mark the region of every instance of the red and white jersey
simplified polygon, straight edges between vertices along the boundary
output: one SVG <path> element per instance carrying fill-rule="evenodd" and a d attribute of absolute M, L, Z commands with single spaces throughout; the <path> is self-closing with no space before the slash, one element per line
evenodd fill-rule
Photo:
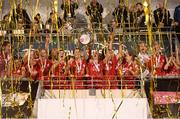
<path fill-rule="evenodd" d="M 180 73 L 180 69 L 178 69 L 174 64 L 170 66 L 169 65 L 168 70 L 165 71 L 165 75 L 169 75 L 174 76 L 178 75 L 179 77 Z"/>
<path fill-rule="evenodd" d="M 79 59 L 81 60 L 73 60 L 70 64 L 70 69 L 71 75 L 72 73 L 75 77 L 74 84 L 71 79 L 70 85 L 70 88 L 73 88 L 73 85 L 75 89 L 84 89 L 84 85 L 83 78 L 85 74 L 86 64 L 85 60 Z"/>
<path fill-rule="evenodd" d="M 42 75 L 43 76 L 48 76 L 49 75 L 49 71 L 50 71 L 52 65 L 52 61 L 48 59 L 43 60 L 43 61 L 39 59 L 38 64 L 40 68 Z"/>
<path fill-rule="evenodd" d="M 165 64 L 166 60 L 164 55 L 159 55 L 155 57 L 155 64 L 154 64 L 156 68 L 163 68 L 164 64 Z"/>
<path fill-rule="evenodd" d="M 122 64 L 122 68 L 121 71 L 122 69 L 123 80 L 122 85 L 124 88 L 131 89 L 135 88 L 135 80 L 134 82 L 135 78 L 135 76 L 136 75 L 132 74 L 131 70 L 132 71 L 136 72 L 134 71 L 138 70 L 138 65 L 134 64 L 133 61 L 129 63 L 127 62 L 124 64 Z"/>
<path fill-rule="evenodd" d="M 164 67 L 166 63 L 166 60 L 164 55 L 157 55 L 154 59 L 153 66 L 154 64 L 155 70 L 155 74 L 159 75 L 163 75 L 164 73 Z"/>
<path fill-rule="evenodd" d="M 122 64 L 122 72 L 125 77 L 126 77 L 132 76 L 132 72 L 131 74 L 130 70 L 135 70 L 139 67 L 132 62 L 128 63 L 127 62 L 124 64 Z"/>
<path fill-rule="evenodd" d="M 108 89 L 117 89 L 118 87 L 118 81 L 116 77 L 115 77 L 117 73 L 116 69 L 118 62 L 117 57 L 115 56 L 113 57 L 112 58 L 112 59 L 106 62 L 104 62 L 104 70 L 105 78 L 104 76 L 105 81 L 104 79 L 104 84 L 103 88 Z"/>
<path fill-rule="evenodd" d="M 103 63 L 101 60 L 100 62 L 96 61 L 93 61 L 89 63 L 88 66 L 88 75 L 92 76 L 93 77 L 99 78 L 103 76 Z"/>
<path fill-rule="evenodd" d="M 138 57 L 142 64 L 145 64 L 147 62 L 149 62 L 147 61 L 151 58 L 150 57 L 147 53 L 140 53 L 139 52 Z"/>
<path fill-rule="evenodd" d="M 34 71 L 38 73 L 36 75 L 30 74 L 30 77 L 34 80 L 40 80 L 41 76 L 41 72 L 42 74 L 40 67 L 36 65 L 36 67 L 35 65 L 32 69 L 32 71 Z"/>
<path fill-rule="evenodd" d="M 19 69 L 14 69 L 12 73 L 14 77 L 15 76 L 16 78 L 16 76 L 20 76 L 22 74 L 21 69 L 22 68 L 17 68 Z"/>
<path fill-rule="evenodd" d="M 60 61 L 58 65 L 57 64 L 57 68 L 56 66 L 53 72 L 53 75 L 58 76 L 64 76 L 65 75 L 66 65 L 65 61 Z"/>
<path fill-rule="evenodd" d="M 67 74 L 66 73 L 66 62 L 64 60 L 60 60 L 62 61 L 58 62 L 58 64 L 56 64 L 57 62 L 54 64 L 57 66 L 53 68 L 51 73 L 52 73 L 51 77 L 53 80 L 53 81 L 52 83 L 51 81 L 47 82 L 47 85 L 52 85 L 53 82 L 53 84 L 53 89 L 68 89 L 69 87 L 68 81 L 66 79 Z M 46 87 L 47 88 L 51 88 L 50 86 L 46 86 Z M 46 82 L 45 84 L 46 85 Z"/>
<path fill-rule="evenodd" d="M 164 73 L 164 67 L 166 63 L 166 60 L 164 55 L 155 55 L 157 56 L 152 56 L 148 62 L 147 61 L 146 65 L 151 72 L 153 71 L 151 70 L 155 70 L 153 72 L 157 75 L 163 75 Z"/>
<path fill-rule="evenodd" d="M 122 65 L 123 64 L 127 63 L 126 62 L 125 58 L 123 57 L 124 58 L 117 59 L 116 67 L 115 67 L 118 75 L 118 71 L 119 69 Z"/>
<path fill-rule="evenodd" d="M 37 63 L 33 66 L 28 67 L 28 64 L 23 64 L 22 68 L 21 69 L 22 72 L 22 69 L 25 69 L 25 77 L 29 77 L 33 79 L 34 80 L 39 80 L 41 78 L 42 74 L 41 70 L 38 64 L 39 63 Z M 31 72 L 36 72 L 36 74 L 32 73 L 31 74 L 30 71 L 31 70 Z M 30 69 L 28 68 L 32 68 Z"/>
<path fill-rule="evenodd" d="M 86 61 L 81 59 L 79 60 L 73 60 L 70 65 L 70 69 L 74 71 L 70 72 L 73 73 L 75 76 L 82 77 L 85 75 L 86 63 Z"/>
<path fill-rule="evenodd" d="M 116 68 L 118 60 L 117 59 L 115 55 L 113 58 L 105 63 L 104 62 L 104 67 L 105 75 L 108 76 L 108 75 L 112 76 L 116 75 Z"/>

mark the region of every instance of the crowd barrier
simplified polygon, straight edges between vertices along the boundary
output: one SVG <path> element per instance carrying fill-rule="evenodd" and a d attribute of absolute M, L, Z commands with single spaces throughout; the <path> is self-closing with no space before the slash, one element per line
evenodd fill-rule
<path fill-rule="evenodd" d="M 147 95 L 148 100 L 151 96 L 150 92 L 147 91 L 150 90 L 151 84 L 150 86 L 150 81 L 153 81 L 153 87 L 154 92 L 152 96 L 155 96 L 154 99 L 156 108 L 160 108 L 156 106 L 159 104 L 157 103 L 162 103 L 161 101 L 157 100 L 158 96 L 159 96 L 157 92 L 167 92 L 166 95 L 167 98 L 167 94 L 173 94 L 171 96 L 173 99 L 165 102 L 168 104 L 178 104 L 179 99 L 178 97 L 179 93 L 180 89 L 178 88 L 180 83 L 180 77 L 178 76 L 150 76 L 140 80 L 137 79 L 133 81 L 137 82 L 139 82 L 134 84 L 136 87 L 132 89 L 125 88 L 124 84 L 123 86 L 123 78 L 120 78 L 117 89 L 103 88 L 97 88 L 99 89 L 93 88 L 91 84 L 88 88 L 81 89 L 73 88 L 69 88 L 67 89 L 63 88 L 59 88 L 63 84 L 59 85 L 57 82 L 58 80 L 53 79 L 53 78 L 47 81 L 48 80 L 34 80 L 27 78 L 9 78 L 1 77 L 1 81 L 2 101 L 2 117 L 31 117 L 32 115 L 35 100 L 38 98 L 38 99 L 45 98 L 51 99 L 66 98 L 72 98 L 75 96 L 79 96 L 82 98 L 86 98 L 90 96 L 95 96 L 98 98 L 111 98 L 113 95 L 115 99 L 116 98 L 122 97 L 127 98 L 131 98 L 135 96 L 137 96 L 140 98 L 146 98 Z M 174 95 L 174 92 L 178 94 L 177 96 Z M 72 86 L 71 82 L 68 86 Z M 82 93 L 83 91 L 87 91 L 86 93 Z M 172 100 L 174 99 L 175 96 L 177 100 Z M 124 79 L 124 81 L 129 81 L 127 80 Z M 131 94 L 131 97 L 128 96 Z M 155 95 L 158 95 L 157 98 Z M 45 86 L 45 85 L 49 87 L 45 87 Z M 168 93 L 168 92 L 172 92 L 172 93 Z M 56 86 L 53 88 L 51 87 Z M 132 94 L 130 93 L 135 92 Z M 163 98 L 165 99 L 163 101 L 167 99 Z M 65 84 L 64 87 L 66 86 Z"/>

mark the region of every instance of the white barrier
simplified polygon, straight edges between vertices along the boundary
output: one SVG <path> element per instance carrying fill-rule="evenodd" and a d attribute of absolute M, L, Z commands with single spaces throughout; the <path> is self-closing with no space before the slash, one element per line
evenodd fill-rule
<path fill-rule="evenodd" d="M 103 98 L 97 95 L 99 91 L 98 90 L 96 96 L 90 96 L 84 97 L 78 96 L 74 98 L 70 96 L 70 92 L 68 93 L 69 97 L 62 98 L 46 99 L 38 99 L 38 113 L 37 118 L 42 119 L 47 119 L 51 118 L 56 119 L 69 119 L 67 118 L 74 119 L 112 119 L 113 115 L 115 119 L 147 119 L 149 114 L 149 109 L 148 105 L 147 100 L 146 98 L 136 98 L 131 96 L 131 98 L 125 98 L 114 96 L 114 98 L 112 98 L 107 95 L 107 97 Z M 88 93 L 88 89 L 87 91 L 79 91 L 78 92 L 83 94 Z M 118 94 L 119 91 L 114 91 Z M 58 93 L 55 90 L 56 94 Z M 117 112 L 116 114 L 114 113 Z"/>
<path fill-rule="evenodd" d="M 147 119 L 148 117 L 148 107 L 147 100 L 144 98 L 136 98 L 114 99 L 114 103 L 113 103 L 111 98 L 101 99 L 97 99 L 93 98 L 95 99 L 47 99 L 39 99 L 38 102 L 38 118 L 41 119 L 47 119 L 51 118 L 56 119 L 69 119 L 67 118 L 74 119 L 112 119 L 113 116 L 118 119 Z M 115 115 L 115 113 L 117 109 L 117 113 Z M 118 106 L 120 106 L 119 108 L 118 110 Z"/>

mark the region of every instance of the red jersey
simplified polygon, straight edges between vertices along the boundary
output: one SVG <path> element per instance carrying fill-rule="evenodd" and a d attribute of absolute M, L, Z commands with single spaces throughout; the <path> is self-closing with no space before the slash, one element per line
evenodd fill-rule
<path fill-rule="evenodd" d="M 62 62 L 60 62 L 56 68 L 55 67 L 53 75 L 58 76 L 60 76 L 65 75 L 65 71 L 66 65 L 64 61 Z"/>
<path fill-rule="evenodd" d="M 166 75 L 177 76 L 179 76 L 180 74 L 180 69 L 177 69 L 175 65 L 174 64 L 168 67 L 168 70 L 165 71 Z"/>
<path fill-rule="evenodd" d="M 97 62 L 97 63 L 94 61 L 93 61 L 89 63 L 88 66 L 88 75 L 90 76 L 90 80 L 88 82 L 88 89 L 89 87 L 92 88 L 104 88 L 102 87 L 103 85 L 103 80 L 102 82 L 103 76 L 103 69 L 104 65 L 103 67 L 103 62 Z"/>
<path fill-rule="evenodd" d="M 136 65 L 132 62 L 130 63 L 126 62 L 124 65 L 123 63 L 121 69 L 118 69 L 122 71 L 122 75 L 123 75 L 122 79 L 122 83 L 121 84 L 123 88 L 127 89 L 131 89 L 135 88 L 135 79 L 136 79 L 134 75 L 132 74 L 130 70 L 135 71 L 137 70 L 138 66 Z"/>
<path fill-rule="evenodd" d="M 36 72 L 36 74 L 30 73 L 28 66 L 28 64 L 25 64 L 21 67 L 24 68 L 25 68 L 25 77 L 29 78 L 29 77 L 34 80 L 39 80 L 39 79 L 41 75 L 42 74 L 39 66 L 37 62 L 34 66 L 31 66 L 31 68 L 32 72 Z"/>
<path fill-rule="evenodd" d="M 21 68 L 17 68 L 19 69 L 14 69 L 13 72 L 13 76 L 16 77 L 20 77 L 18 76 L 22 75 Z"/>
<path fill-rule="evenodd" d="M 72 72 L 75 76 L 76 77 L 80 77 L 80 78 L 84 76 L 85 75 L 86 61 L 84 60 L 76 61 L 75 59 L 70 65 L 71 71 L 72 69 L 71 74 Z"/>
<path fill-rule="evenodd" d="M 41 77 L 45 77 L 42 79 L 47 80 L 51 77 L 49 77 L 50 71 L 52 64 L 51 60 L 47 59 L 43 61 L 42 60 L 38 60 L 38 64 L 36 64 L 40 67 Z"/>
<path fill-rule="evenodd" d="M 53 70 L 52 74 L 54 77 L 55 78 L 52 78 L 56 80 L 53 80 L 53 88 L 56 89 L 68 89 L 69 87 L 68 80 L 67 82 L 66 77 L 67 75 L 65 71 L 66 69 L 66 63 L 63 61 L 61 61 L 57 66 L 56 68 L 55 66 L 54 72 Z"/>
<path fill-rule="evenodd" d="M 39 80 L 41 75 L 41 70 L 39 66 L 38 65 L 34 65 L 36 66 L 33 66 L 32 71 L 34 71 L 38 73 L 36 75 L 32 74 L 30 74 L 30 77 L 34 80 Z"/>
<path fill-rule="evenodd" d="M 118 61 L 115 55 L 113 58 L 106 63 L 104 63 L 105 67 L 104 66 L 105 75 L 109 75 L 113 76 L 116 75 L 116 68 Z"/>
<path fill-rule="evenodd" d="M 72 78 L 71 79 L 70 85 L 72 89 L 73 87 L 73 82 L 74 84 L 74 88 L 77 89 L 84 89 L 84 85 L 83 78 L 85 74 L 86 65 L 86 61 L 81 59 L 79 61 L 75 60 L 70 64 L 71 75 L 72 74 L 75 76 Z"/>
<path fill-rule="evenodd" d="M 155 74 L 158 75 L 164 75 L 165 74 L 164 69 L 165 63 L 166 65 L 166 60 L 164 55 L 156 55 L 155 57 L 151 57 L 151 59 L 149 61 L 148 65 L 149 69 L 153 70 L 152 69 L 153 66 L 155 69 Z"/>
<path fill-rule="evenodd" d="M 111 88 L 115 89 L 118 88 L 118 82 L 116 77 L 115 77 L 117 73 L 116 70 L 117 63 L 118 61 L 115 55 L 113 58 L 106 63 L 104 63 L 104 68 L 105 78 L 106 82 L 105 80 L 106 84 L 105 82 L 106 88 Z"/>

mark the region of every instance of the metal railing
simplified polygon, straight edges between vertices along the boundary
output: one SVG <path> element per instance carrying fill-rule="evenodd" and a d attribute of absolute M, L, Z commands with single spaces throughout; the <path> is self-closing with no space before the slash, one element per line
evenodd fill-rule
<path fill-rule="evenodd" d="M 28 81 L 31 82 L 39 82 L 43 83 L 43 86 L 52 87 L 54 87 L 52 86 L 59 88 L 56 86 L 63 87 L 67 87 L 64 89 L 70 89 L 74 85 L 78 87 L 79 86 L 83 86 L 83 89 L 88 89 L 97 86 L 102 86 L 98 88 L 103 88 L 104 87 L 109 88 L 114 87 L 117 89 L 121 89 L 122 87 L 125 89 L 127 85 L 127 87 L 131 87 L 135 89 L 138 88 L 143 88 L 141 87 L 143 83 L 143 82 L 147 80 L 148 79 L 155 79 L 159 80 L 164 79 L 169 79 L 171 80 L 178 79 L 179 81 L 180 77 L 179 75 L 163 76 L 148 76 L 143 78 L 142 80 L 140 76 L 133 77 L 132 75 L 130 76 L 104 76 L 100 77 L 88 76 L 59 76 L 47 77 L 45 76 L 43 80 L 41 79 L 34 80 L 29 78 L 19 78 L 15 77 L 9 78 L 6 77 L 6 78 L 1 77 L 0 80 L 2 82 L 18 82 Z"/>

